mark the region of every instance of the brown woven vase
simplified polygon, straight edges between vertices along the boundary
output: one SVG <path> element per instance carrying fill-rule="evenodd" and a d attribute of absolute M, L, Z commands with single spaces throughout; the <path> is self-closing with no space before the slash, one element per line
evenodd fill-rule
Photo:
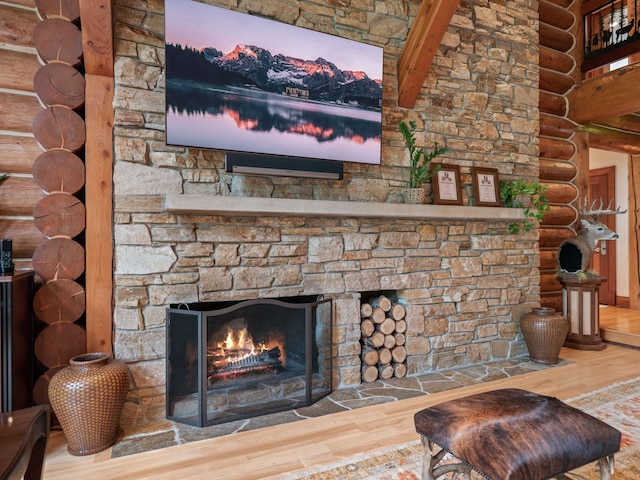
<path fill-rule="evenodd" d="M 48 390 L 50 402 L 66 437 L 70 454 L 78 456 L 94 454 L 106 449 L 115 443 L 121 414 L 130 384 L 130 373 L 128 367 L 122 362 L 110 359 L 110 355 L 103 353 L 89 353 L 73 357 L 70 361 L 70 365 L 56 373 L 51 379 Z"/>
<path fill-rule="evenodd" d="M 553 364 L 558 363 L 560 350 L 566 338 L 569 327 L 568 323 L 562 314 L 554 309 L 549 307 L 541 307 L 539 308 L 533 308 L 532 312 L 524 314 L 520 320 L 522 332 L 532 361 L 545 364 Z"/>

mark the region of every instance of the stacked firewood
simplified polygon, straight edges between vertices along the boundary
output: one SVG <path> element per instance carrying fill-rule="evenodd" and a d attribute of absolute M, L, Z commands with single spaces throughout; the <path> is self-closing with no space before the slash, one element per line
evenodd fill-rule
<path fill-rule="evenodd" d="M 362 378 L 364 382 L 372 382 L 378 379 L 387 380 L 393 377 L 402 378 L 407 374 L 406 360 L 407 352 L 405 345 L 406 339 L 405 334 L 407 327 L 405 318 L 406 314 L 405 307 L 383 295 L 381 295 L 361 304 L 361 344 Z"/>

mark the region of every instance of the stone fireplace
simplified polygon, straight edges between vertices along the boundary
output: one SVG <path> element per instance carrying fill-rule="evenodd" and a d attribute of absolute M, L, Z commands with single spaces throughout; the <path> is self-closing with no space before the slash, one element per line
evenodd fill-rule
<path fill-rule="evenodd" d="M 224 170 L 224 153 L 166 145 L 165 132 L 163 3 L 122 1 L 116 9 L 116 43 L 114 105 L 114 355 L 128 364 L 136 381 L 122 415 L 125 427 L 166 418 L 166 312 L 170 305 L 311 296 L 332 300 L 332 382 L 334 390 L 361 383 L 360 303 L 371 292 L 391 292 L 406 305 L 406 367 L 408 376 L 524 355 L 527 351 L 517 324 L 520 313 L 540 304 L 538 231 L 519 236 L 509 235 L 508 225 L 519 218 L 512 208 L 401 204 L 401 191 L 406 184 L 408 157 L 396 124 L 401 120 L 417 120 L 421 147 L 437 141 L 451 150 L 443 161 L 460 165 L 463 183 L 469 183 L 471 166 L 497 168 L 502 180 L 539 178 L 538 48 L 537 4 L 526 0 L 471 0 L 461 3 L 436 54 L 434 63 L 413 108 L 400 108 L 397 103 L 397 63 L 420 2 L 350 2 L 350 6 L 327 6 L 325 1 L 259 2 L 207 2 L 383 46 L 385 58 L 383 102 L 382 165 L 374 166 L 345 163 L 344 179 L 338 181 L 227 174 Z"/>
<path fill-rule="evenodd" d="M 167 419 L 202 427 L 309 405 L 332 392 L 332 327 L 330 301 L 311 297 L 296 297 L 292 298 L 173 305 L 167 312 Z"/>

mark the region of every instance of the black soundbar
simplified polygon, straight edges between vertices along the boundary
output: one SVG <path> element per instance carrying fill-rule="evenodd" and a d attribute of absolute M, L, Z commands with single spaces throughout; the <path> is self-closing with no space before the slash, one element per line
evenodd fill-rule
<path fill-rule="evenodd" d="M 339 180 L 343 178 L 343 166 L 342 162 L 303 158 L 258 154 L 235 152 L 226 152 L 225 157 L 225 171 L 231 173 L 237 173 L 284 176 L 330 179 Z"/>

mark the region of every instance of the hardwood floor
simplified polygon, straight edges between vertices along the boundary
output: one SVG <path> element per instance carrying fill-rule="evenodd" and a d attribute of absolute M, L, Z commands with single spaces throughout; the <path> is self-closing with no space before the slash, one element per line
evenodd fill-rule
<path fill-rule="evenodd" d="M 601 338 L 608 341 L 636 347 L 640 347 L 640 311 L 631 309 L 607 306 L 600 306 L 600 320 Z"/>
<path fill-rule="evenodd" d="M 514 377 L 400 401 L 325 416 L 191 443 L 114 459 L 110 459 L 109 450 L 87 457 L 74 457 L 68 454 L 62 432 L 52 433 L 47 452 L 44 476 L 45 480 L 64 480 L 89 477 L 98 480 L 191 479 L 214 480 L 275 480 L 293 472 L 342 460 L 355 455 L 418 439 L 413 423 L 413 416 L 416 411 L 445 400 L 496 388 L 515 387 L 565 399 L 615 383 L 640 376 L 640 350 L 610 344 L 607 349 L 599 352 L 585 351 L 562 348 L 561 358 L 570 361 L 563 365 Z"/>

